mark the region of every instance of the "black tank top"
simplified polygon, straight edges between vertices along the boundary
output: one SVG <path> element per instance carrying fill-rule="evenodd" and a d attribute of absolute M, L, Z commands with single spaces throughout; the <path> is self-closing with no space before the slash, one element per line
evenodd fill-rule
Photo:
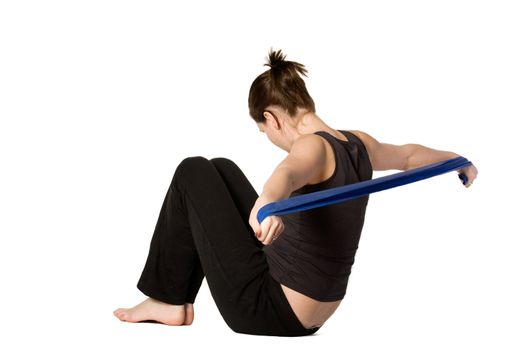
<path fill-rule="evenodd" d="M 369 195 L 350 200 L 281 216 L 285 227 L 279 238 L 272 243 L 263 247 L 269 266 L 269 273 L 279 283 L 319 301 L 335 301 L 343 299 L 356 253 L 364 221 Z M 335 169 L 331 177 L 317 184 L 303 186 L 291 193 L 290 197 L 371 179 L 372 175 L 372 168 L 367 151 L 360 139 L 348 131 L 338 130 L 346 136 L 348 141 L 341 140 L 324 131 L 314 132 L 329 141 L 335 153 Z"/>

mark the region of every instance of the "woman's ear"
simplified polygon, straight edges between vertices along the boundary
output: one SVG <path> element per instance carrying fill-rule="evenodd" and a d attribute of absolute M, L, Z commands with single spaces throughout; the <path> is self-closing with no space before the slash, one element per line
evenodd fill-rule
<path fill-rule="evenodd" d="M 269 126 L 273 127 L 274 129 L 278 130 L 281 128 L 281 124 L 279 120 L 275 115 L 274 113 L 267 110 L 266 109 L 263 113 L 263 115 L 266 119 L 266 125 Z"/>
<path fill-rule="evenodd" d="M 271 118 L 272 116 L 272 113 L 266 110 L 263 112 L 263 116 L 266 120 L 267 123 Z"/>

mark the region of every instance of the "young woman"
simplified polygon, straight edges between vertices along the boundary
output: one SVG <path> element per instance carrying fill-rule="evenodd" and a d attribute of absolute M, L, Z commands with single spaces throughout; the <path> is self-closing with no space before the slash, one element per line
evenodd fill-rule
<path fill-rule="evenodd" d="M 379 142 L 363 131 L 333 129 L 316 114 L 314 102 L 299 74 L 306 76 L 307 71 L 302 64 L 285 60 L 283 52 L 270 51 L 267 66 L 271 67 L 254 80 L 249 91 L 249 112 L 261 132 L 265 133 L 271 142 L 289 153 L 271 174 L 259 196 L 241 170 L 233 161 L 225 158 L 208 159 L 198 156 L 185 158 L 178 166 L 166 193 L 153 235 L 148 256 L 137 286 L 148 298 L 134 307 L 114 310 L 114 315 L 123 321 L 136 322 L 149 320 L 171 325 L 190 325 L 194 318 L 194 302 L 205 275 L 212 296 L 224 320 L 234 332 L 259 335 L 302 336 L 316 333 L 335 311 L 343 299 L 363 226 L 368 196 L 284 216 L 269 216 L 259 225 L 256 216 L 259 209 L 266 204 L 293 196 L 371 179 L 373 170 L 405 170 L 456 157 L 455 153 L 431 149 L 417 144 L 395 145 Z M 473 165 L 457 171 L 468 176 L 467 188 L 477 176 L 477 170 Z"/>

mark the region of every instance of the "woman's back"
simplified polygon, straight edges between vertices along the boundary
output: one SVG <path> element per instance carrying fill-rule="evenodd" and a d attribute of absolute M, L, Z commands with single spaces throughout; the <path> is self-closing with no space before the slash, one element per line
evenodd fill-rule
<path fill-rule="evenodd" d="M 280 238 L 271 244 L 264 247 L 272 277 L 280 283 L 291 305 L 301 322 L 308 328 L 321 324 L 333 313 L 344 297 L 364 221 L 368 195 L 354 200 L 283 216 L 285 228 Z M 303 186 L 292 193 L 290 197 L 367 180 L 372 177 L 372 167 L 364 144 L 354 134 L 344 130 L 327 132 L 322 130 L 314 132 L 327 142 L 327 169 L 333 169 L 330 176 L 319 183 Z"/>

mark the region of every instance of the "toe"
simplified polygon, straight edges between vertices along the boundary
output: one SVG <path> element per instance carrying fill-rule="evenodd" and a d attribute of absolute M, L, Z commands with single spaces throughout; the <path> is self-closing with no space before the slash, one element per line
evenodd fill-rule
<path fill-rule="evenodd" d="M 116 315 L 115 316 L 119 318 L 122 321 L 126 320 L 128 313 L 126 309 L 119 309 L 116 313 Z"/>
<path fill-rule="evenodd" d="M 116 310 L 115 311 L 115 315 L 119 315 L 126 309 L 120 308 Z"/>

